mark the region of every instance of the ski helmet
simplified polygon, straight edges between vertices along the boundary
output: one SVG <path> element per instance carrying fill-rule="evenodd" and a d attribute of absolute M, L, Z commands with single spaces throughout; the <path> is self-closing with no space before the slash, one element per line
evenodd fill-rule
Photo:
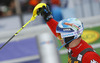
<path fill-rule="evenodd" d="M 71 41 L 71 37 L 74 37 L 72 39 L 77 39 L 79 37 L 82 35 L 84 27 L 83 26 L 82 22 L 76 18 L 70 18 L 62 20 L 58 23 L 56 30 L 57 36 L 59 40 L 60 38 L 60 40 L 64 39 L 66 43 L 65 37 L 66 39 L 67 37 L 68 42 L 70 39 Z"/>

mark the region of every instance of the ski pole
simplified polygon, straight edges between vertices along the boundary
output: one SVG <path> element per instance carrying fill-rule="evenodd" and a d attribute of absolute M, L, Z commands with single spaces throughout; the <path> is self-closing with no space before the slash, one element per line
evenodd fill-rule
<path fill-rule="evenodd" d="M 40 4 L 36 5 L 33 11 L 33 14 L 30 20 L 17 31 L 11 38 L 0 47 L 0 50 L 9 42 L 22 30 L 32 21 L 34 21 L 37 15 L 37 10 L 42 7 L 47 5 L 44 3 L 38 3 Z"/>

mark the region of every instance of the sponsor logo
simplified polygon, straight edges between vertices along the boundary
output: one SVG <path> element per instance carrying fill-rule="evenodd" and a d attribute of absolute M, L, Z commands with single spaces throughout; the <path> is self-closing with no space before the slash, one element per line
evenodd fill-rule
<path fill-rule="evenodd" d="M 68 28 L 64 28 L 66 29 L 63 29 L 63 31 L 70 31 L 72 30 Z"/>
<path fill-rule="evenodd" d="M 84 32 L 83 30 L 82 39 L 84 40 L 88 43 L 91 43 L 95 41 L 99 38 L 99 33 L 95 31 L 89 30 L 85 30 Z"/>
<path fill-rule="evenodd" d="M 93 59 L 93 60 L 90 61 L 90 63 L 99 63 Z"/>
<path fill-rule="evenodd" d="M 53 40 L 49 40 L 51 41 L 47 41 L 45 42 L 46 41 L 39 43 L 42 45 L 48 44 L 52 44 L 53 42 Z"/>

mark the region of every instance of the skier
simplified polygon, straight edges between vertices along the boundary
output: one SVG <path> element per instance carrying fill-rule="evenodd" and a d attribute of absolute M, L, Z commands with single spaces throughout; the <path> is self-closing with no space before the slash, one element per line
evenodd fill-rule
<path fill-rule="evenodd" d="M 41 14 L 43 17 L 45 21 L 55 36 L 62 42 L 63 46 L 67 48 L 69 50 L 68 55 L 68 63 L 100 63 L 100 58 L 98 54 L 94 51 L 94 49 L 83 40 L 82 40 L 81 36 L 83 32 L 83 25 L 80 20 L 79 20 L 76 18 L 70 18 L 62 20 L 59 22 L 58 22 L 54 20 L 52 15 L 51 14 L 50 10 L 49 10 L 48 6 L 45 7 L 44 5 L 43 7 L 38 9 L 37 13 L 41 12 Z"/>

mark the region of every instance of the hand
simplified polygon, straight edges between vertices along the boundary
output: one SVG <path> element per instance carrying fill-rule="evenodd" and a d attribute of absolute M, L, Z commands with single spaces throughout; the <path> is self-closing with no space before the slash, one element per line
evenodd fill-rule
<path fill-rule="evenodd" d="M 47 22 L 52 18 L 54 17 L 52 16 L 48 6 L 45 7 L 44 5 L 43 7 L 38 9 L 37 13 L 38 15 L 41 14 L 41 17 L 42 15 L 46 22 Z"/>

